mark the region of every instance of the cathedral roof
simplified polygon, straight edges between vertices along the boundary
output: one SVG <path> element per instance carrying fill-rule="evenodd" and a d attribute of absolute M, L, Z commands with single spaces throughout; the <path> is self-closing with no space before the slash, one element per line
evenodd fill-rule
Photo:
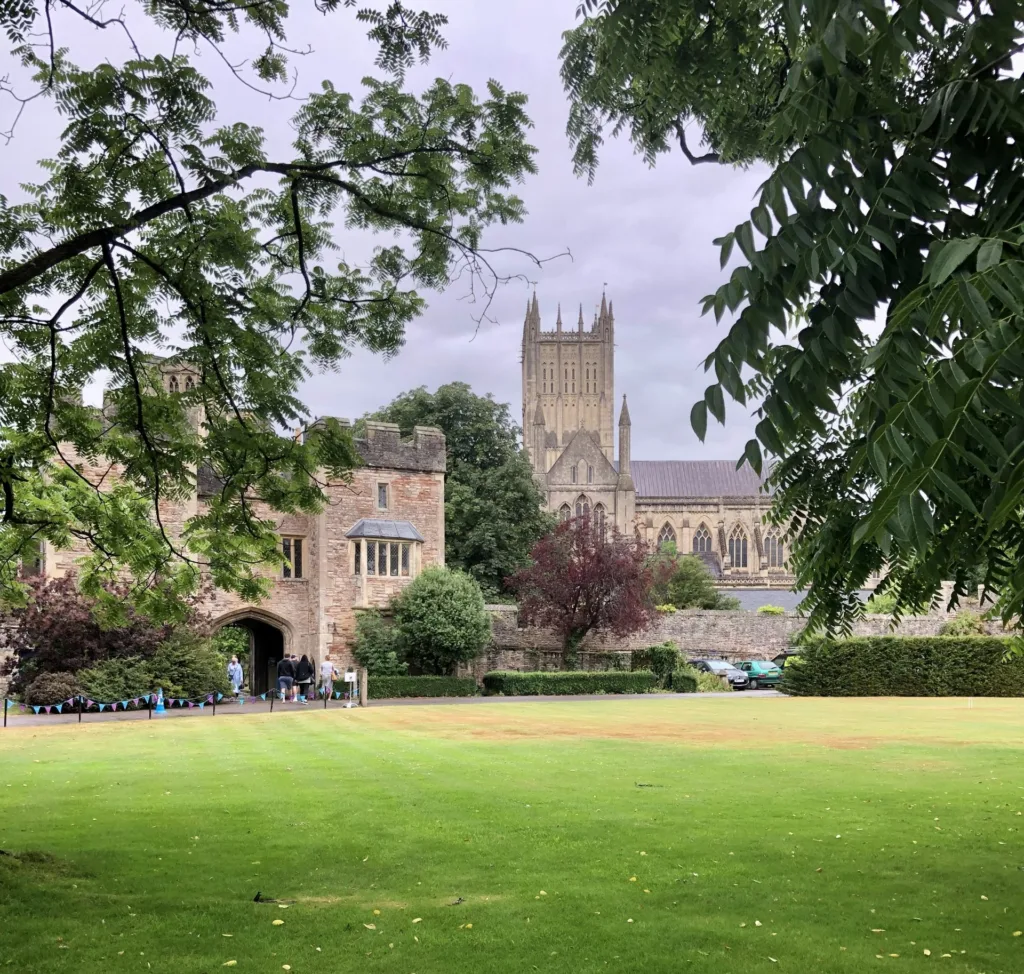
<path fill-rule="evenodd" d="M 630 471 L 634 482 L 637 497 L 679 497 L 756 496 L 760 494 L 763 480 L 746 463 L 737 470 L 734 461 L 655 461 L 631 460 Z"/>

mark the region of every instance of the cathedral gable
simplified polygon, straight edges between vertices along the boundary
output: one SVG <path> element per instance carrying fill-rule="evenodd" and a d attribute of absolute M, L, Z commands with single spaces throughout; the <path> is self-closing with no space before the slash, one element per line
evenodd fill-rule
<path fill-rule="evenodd" d="M 590 485 L 614 488 L 618 479 L 617 471 L 607 458 L 591 432 L 585 429 L 578 429 L 547 474 L 548 485 Z M 575 465 L 577 469 L 576 478 L 573 478 L 572 469 Z M 591 469 L 594 476 L 590 480 Z"/>

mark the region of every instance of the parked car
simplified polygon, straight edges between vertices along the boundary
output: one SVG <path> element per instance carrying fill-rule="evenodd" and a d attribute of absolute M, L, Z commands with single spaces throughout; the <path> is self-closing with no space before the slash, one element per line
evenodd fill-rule
<path fill-rule="evenodd" d="M 747 689 L 749 681 L 748 675 L 727 661 L 723 660 L 696 660 L 691 663 L 699 671 L 711 673 L 721 678 L 727 679 L 732 689 L 737 690 Z"/>
<path fill-rule="evenodd" d="M 751 660 L 742 662 L 738 665 L 748 676 L 750 690 L 766 687 L 776 687 L 782 678 L 782 669 L 772 661 Z"/>

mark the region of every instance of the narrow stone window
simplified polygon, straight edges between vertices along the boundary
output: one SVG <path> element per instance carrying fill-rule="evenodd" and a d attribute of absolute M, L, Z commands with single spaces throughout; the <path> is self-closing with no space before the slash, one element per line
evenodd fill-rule
<path fill-rule="evenodd" d="M 282 566 L 282 577 L 286 579 L 300 579 L 304 578 L 303 569 L 303 538 L 284 537 L 282 541 L 282 552 L 285 560 Z"/>
<path fill-rule="evenodd" d="M 384 483 L 379 483 L 377 486 L 378 493 L 377 502 L 378 509 L 384 510 L 388 509 L 389 505 L 389 491 L 388 484 Z"/>
<path fill-rule="evenodd" d="M 354 574 L 359 575 L 361 574 L 361 542 L 357 540 L 354 544 Z"/>

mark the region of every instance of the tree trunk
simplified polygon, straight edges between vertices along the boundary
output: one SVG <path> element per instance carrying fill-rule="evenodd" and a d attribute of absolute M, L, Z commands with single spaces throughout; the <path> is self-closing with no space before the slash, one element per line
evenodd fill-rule
<path fill-rule="evenodd" d="M 563 670 L 570 671 L 577 669 L 579 664 L 579 648 L 586 635 L 586 631 L 573 631 L 566 638 L 563 644 L 563 651 L 562 666 Z"/>

